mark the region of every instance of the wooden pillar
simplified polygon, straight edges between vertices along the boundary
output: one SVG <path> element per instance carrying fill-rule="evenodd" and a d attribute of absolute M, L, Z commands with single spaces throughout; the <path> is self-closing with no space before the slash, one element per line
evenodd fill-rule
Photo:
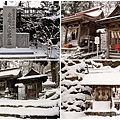
<path fill-rule="evenodd" d="M 94 50 L 94 41 L 92 41 L 92 53 Z"/>
<path fill-rule="evenodd" d="M 117 91 L 115 86 L 115 93 Z"/>
<path fill-rule="evenodd" d="M 36 81 L 35 85 L 36 87 L 36 100 L 38 98 L 38 94 L 39 94 L 38 90 L 38 86 Z"/>
<path fill-rule="evenodd" d="M 88 38 L 88 54 L 90 51 L 90 38 Z"/>
<path fill-rule="evenodd" d="M 107 58 L 109 58 L 109 52 L 110 40 L 110 30 L 108 28 L 106 31 L 107 36 L 106 34 L 106 36 L 107 40 L 106 38 L 107 44 Z"/>
<path fill-rule="evenodd" d="M 39 85 L 40 85 L 39 89 L 40 87 L 39 92 L 42 92 L 42 82 L 41 80 Z"/>
<path fill-rule="evenodd" d="M 78 29 L 78 36 L 77 40 L 78 46 L 80 46 L 80 42 L 81 30 L 81 24 L 79 22 Z"/>
<path fill-rule="evenodd" d="M 99 49 L 101 52 L 101 34 L 99 32 Z"/>
<path fill-rule="evenodd" d="M 67 44 L 67 40 L 68 28 L 69 27 L 65 26 L 66 31 L 65 35 L 65 39 L 64 44 Z"/>
<path fill-rule="evenodd" d="M 25 99 L 27 99 L 28 98 L 27 93 L 27 85 L 25 83 Z"/>

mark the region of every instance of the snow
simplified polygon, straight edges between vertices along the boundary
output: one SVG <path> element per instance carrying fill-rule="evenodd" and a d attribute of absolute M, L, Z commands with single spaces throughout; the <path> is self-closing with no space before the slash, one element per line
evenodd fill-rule
<path fill-rule="evenodd" d="M 68 80 L 63 80 L 62 82 L 61 80 L 61 85 L 65 85 L 69 87 L 70 86 L 72 85 L 72 81 Z"/>
<path fill-rule="evenodd" d="M 30 53 L 28 52 L 33 53 L 33 51 L 29 48 L 0 48 L 0 54 L 3 53 L 9 53 L 7 54 L 12 53 L 19 53 L 17 54 L 21 53 L 26 53 L 26 52 Z"/>
<path fill-rule="evenodd" d="M 57 105 L 59 101 L 60 100 L 40 100 L 42 99 L 34 100 L 17 100 L 3 99 L 5 98 L 2 99 L 1 97 L 0 101 L 0 105 L 4 105 L 17 106 L 21 105 L 22 107 L 29 106 L 30 105 L 35 107 L 39 106 L 46 107 L 53 107 L 57 106 Z"/>
<path fill-rule="evenodd" d="M 21 88 L 25 86 L 23 83 L 16 83 L 15 86 L 18 86 L 20 88 L 21 86 Z"/>
<path fill-rule="evenodd" d="M 82 74 L 75 71 L 80 71 L 83 67 L 83 70 L 86 65 L 84 61 L 80 61 L 82 62 L 71 66 L 67 66 L 67 65 L 63 68 L 60 70 L 63 71 L 67 70 L 67 71 L 63 76 L 62 74 L 62 79 L 65 79 L 65 77 L 68 78 L 73 77 L 77 77 L 78 75 L 79 78 L 82 77 Z"/>
<path fill-rule="evenodd" d="M 95 119 L 100 118 L 110 118 L 109 116 L 104 117 L 102 116 L 89 116 L 85 115 L 85 102 L 88 98 L 89 102 L 93 102 L 94 105 L 92 110 L 90 108 L 89 111 L 101 111 L 115 112 L 120 115 L 120 111 L 118 111 L 114 108 L 113 107 L 114 106 L 113 102 L 120 101 L 119 98 L 119 91 L 117 87 L 117 93 L 118 93 L 114 99 L 112 100 L 112 108 L 110 108 L 110 103 L 111 101 L 94 101 L 94 98 L 92 101 L 93 95 L 92 97 L 91 92 L 92 88 L 88 86 L 92 84 L 94 85 L 99 84 L 97 83 L 104 85 L 120 85 L 119 79 L 120 75 L 120 65 L 116 66 L 118 67 L 112 67 L 115 65 L 114 61 L 115 62 L 120 60 L 103 60 L 109 63 L 110 62 L 108 61 L 113 62 L 112 66 L 103 66 L 105 65 L 101 62 L 102 60 L 99 61 L 99 59 L 96 63 L 94 60 L 81 60 L 83 61 L 75 60 L 62 60 L 63 66 L 61 74 L 62 77 L 60 78 L 62 79 L 61 84 L 61 92 L 62 90 L 61 97 L 61 118 L 63 119 L 67 118 L 68 119 L 82 119 L 91 118 Z M 77 79 L 72 81 L 67 77 L 65 76 L 68 76 L 69 73 L 71 77 L 78 76 L 80 75 L 82 79 L 78 80 Z M 80 70 L 85 70 L 87 69 L 86 67 L 88 66 L 88 74 L 85 74 L 85 72 Z M 111 118 L 120 118 L 118 115 L 116 117 L 112 116 Z M 84 85 L 84 79 L 86 79 L 85 82 L 85 87 L 81 85 Z M 81 67 L 80 65 L 81 63 Z M 72 72 L 72 76 L 71 74 Z M 78 107 L 79 105 L 79 109 Z"/>
<path fill-rule="evenodd" d="M 102 12 L 102 10 L 97 10 L 99 11 L 94 11 L 87 13 L 84 14 L 94 17 L 95 17 L 99 16 Z"/>
<path fill-rule="evenodd" d="M 3 114 L 7 114 L 18 115 L 22 116 L 20 115 L 27 116 L 25 115 L 33 116 L 31 115 L 42 116 L 50 116 L 59 115 L 59 110 L 58 103 L 59 105 L 59 100 L 39 100 L 41 99 L 35 100 L 14 100 L 4 99 L 0 99 L 0 108 L 0 113 Z M 5 107 L 1 107 L 1 106 L 3 106 Z"/>
<path fill-rule="evenodd" d="M 1 71 L 0 72 L 0 77 L 4 76 L 8 76 L 11 75 L 16 76 L 20 73 L 20 69 L 6 69 L 8 70 L 3 71 L 5 70 Z"/>
<path fill-rule="evenodd" d="M 119 81 L 120 76 L 120 72 L 115 72 L 117 73 L 113 72 L 115 73 L 103 73 L 89 74 L 85 75 L 81 83 L 81 85 L 112 85 L 110 86 L 115 85 L 120 85 L 120 79 Z"/>
<path fill-rule="evenodd" d="M 79 92 L 74 88 L 76 87 L 72 87 L 67 91 L 70 93 L 75 92 Z"/>
<path fill-rule="evenodd" d="M 60 18 L 60 16 L 56 16 L 54 15 L 50 17 L 42 17 L 42 19 L 46 19 L 55 20 Z"/>
<path fill-rule="evenodd" d="M 47 80 L 47 81 L 42 84 L 42 85 L 46 86 L 51 85 L 56 85 L 56 83 L 51 81 L 48 79 Z"/>
<path fill-rule="evenodd" d="M 62 110 L 61 113 L 61 118 L 64 119 L 78 119 L 85 120 L 89 119 L 94 120 L 101 119 L 105 120 L 106 119 L 112 119 L 110 120 L 116 119 L 120 119 L 120 118 L 119 114 L 118 116 L 111 116 L 113 117 L 107 116 L 88 116 L 83 113 L 85 112 L 77 112 L 71 111 L 73 112 L 68 111 L 66 112 Z"/>
<path fill-rule="evenodd" d="M 110 106 L 111 101 L 93 101 L 93 107 L 92 111 L 99 112 L 110 112 L 111 111 Z"/>
<path fill-rule="evenodd" d="M 1 114 L 6 114 L 21 115 L 25 115 L 23 116 L 27 115 L 31 116 L 35 115 L 40 116 L 50 116 L 59 115 L 59 107 L 55 107 L 51 108 L 47 109 L 49 108 L 34 108 L 36 109 L 30 108 L 23 108 L 25 107 L 17 108 L 13 108 L 3 107 L 5 108 L 1 108 L 0 111 Z"/>
<path fill-rule="evenodd" d="M 35 78 L 39 78 L 47 76 L 48 75 L 32 75 L 30 76 L 26 76 L 18 78 L 18 80 L 31 79 Z"/>

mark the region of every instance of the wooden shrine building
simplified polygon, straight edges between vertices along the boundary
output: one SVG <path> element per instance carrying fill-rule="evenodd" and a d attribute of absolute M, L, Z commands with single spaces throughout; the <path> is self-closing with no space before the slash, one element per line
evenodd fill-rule
<path fill-rule="evenodd" d="M 95 41 L 95 37 L 97 36 L 96 30 L 98 29 L 97 25 L 95 21 L 100 19 L 104 18 L 104 14 L 102 10 L 102 7 L 95 7 L 97 8 L 93 8 L 79 13 L 77 13 L 74 15 L 68 17 L 62 18 L 61 23 L 61 24 L 65 29 L 64 48 L 61 49 L 67 48 L 71 48 L 72 49 L 77 46 L 79 46 L 81 49 L 82 50 L 86 52 L 96 51 L 96 46 L 94 42 Z"/>
<path fill-rule="evenodd" d="M 86 99 L 86 109 L 85 113 L 91 115 L 110 115 L 108 116 L 116 115 L 118 109 L 119 111 L 120 109 L 120 95 L 118 89 L 119 87 L 120 89 L 120 79 L 119 81 L 120 76 L 120 72 L 111 72 L 107 73 L 103 73 L 89 74 L 85 75 L 82 81 L 81 85 L 86 86 L 90 86 L 92 89 L 91 93 L 91 97 L 90 99 Z"/>
<path fill-rule="evenodd" d="M 18 77 L 21 77 L 22 76 L 21 72 L 19 68 L 10 68 L 12 69 L 0 70 L 0 97 L 5 97 L 5 93 L 6 87 L 9 91 L 9 93 L 11 96 L 12 97 L 16 99 L 15 97 L 18 97 L 16 96 L 18 92 L 17 91 L 17 87 L 15 87 L 16 82 Z"/>
<path fill-rule="evenodd" d="M 105 28 L 106 32 L 107 46 L 107 58 L 116 58 L 114 59 L 120 58 L 120 52 L 119 54 L 120 50 L 120 6 L 118 5 L 113 11 L 110 15 L 105 18 L 101 19 L 96 21 L 96 23 L 99 27 L 97 28 Z"/>
<path fill-rule="evenodd" d="M 25 86 L 25 99 L 37 99 L 39 97 L 39 93 L 42 92 L 42 83 L 47 81 L 48 78 L 47 75 L 41 75 L 36 71 L 32 68 L 27 74 L 23 77 L 18 78 L 17 82 L 19 83 L 23 83 Z"/>

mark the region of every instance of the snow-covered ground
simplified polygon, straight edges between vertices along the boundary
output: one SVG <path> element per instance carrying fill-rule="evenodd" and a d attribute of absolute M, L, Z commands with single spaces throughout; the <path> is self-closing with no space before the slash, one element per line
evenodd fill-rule
<path fill-rule="evenodd" d="M 60 92 L 58 88 L 54 89 L 48 90 L 46 90 L 46 93 L 44 89 L 44 93 L 45 92 L 43 95 L 42 94 L 38 100 L 14 100 L 5 98 L 1 98 L 0 101 L 0 114 L 0 119 L 7 118 L 8 120 L 8 118 L 12 119 L 13 117 L 24 118 L 34 117 L 35 118 L 44 117 L 48 118 L 51 117 L 51 118 L 55 116 L 55 118 L 59 118 L 60 110 L 59 105 L 60 107 L 60 102 L 59 98 Z M 1 117 L 1 116 L 5 116 L 3 117 Z"/>
<path fill-rule="evenodd" d="M 61 113 L 61 118 L 64 119 L 84 119 L 82 120 L 89 119 L 95 119 L 93 120 L 100 119 L 113 119 L 111 120 L 116 119 L 120 119 L 120 115 L 118 116 L 111 116 L 113 117 L 105 116 L 87 116 L 83 113 L 85 112 L 66 112 L 62 110 Z"/>
<path fill-rule="evenodd" d="M 30 46 L 30 48 L 14 48 L 10 49 L 4 48 L 0 48 L 0 58 L 3 59 L 21 59 L 19 58 L 24 59 L 24 58 L 29 59 L 27 58 L 33 59 L 31 58 L 38 59 L 38 58 L 45 59 L 50 58 L 59 59 L 60 57 L 60 50 L 59 43 L 55 45 L 53 45 L 51 46 L 51 50 L 48 50 L 47 45 L 48 44 L 44 44 L 40 43 L 38 45 L 40 46 L 37 48 L 34 46 Z M 34 54 L 31 54 L 32 53 Z"/>

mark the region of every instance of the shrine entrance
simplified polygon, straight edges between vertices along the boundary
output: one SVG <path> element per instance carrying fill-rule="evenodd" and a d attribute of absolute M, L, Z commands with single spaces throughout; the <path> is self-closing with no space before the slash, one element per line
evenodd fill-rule
<path fill-rule="evenodd" d="M 27 74 L 23 77 L 18 78 L 17 82 L 19 83 L 23 83 L 25 86 L 25 99 L 37 99 L 39 97 L 39 93 L 42 92 L 42 83 L 43 83 L 48 79 L 47 75 L 42 75 L 44 74 L 40 75 L 39 73 L 40 72 L 38 72 L 32 68 Z"/>
<path fill-rule="evenodd" d="M 111 98 L 111 88 L 107 87 L 97 87 L 95 90 L 95 100 L 98 101 L 109 101 Z"/>
<path fill-rule="evenodd" d="M 36 88 L 36 84 L 35 83 L 33 84 L 29 84 L 25 87 L 27 87 L 27 98 L 30 99 L 35 99 L 37 95 L 35 94 L 37 93 Z"/>
<path fill-rule="evenodd" d="M 113 50 L 120 51 L 120 31 L 118 30 L 110 30 L 110 42 L 109 46 L 110 50 Z"/>

